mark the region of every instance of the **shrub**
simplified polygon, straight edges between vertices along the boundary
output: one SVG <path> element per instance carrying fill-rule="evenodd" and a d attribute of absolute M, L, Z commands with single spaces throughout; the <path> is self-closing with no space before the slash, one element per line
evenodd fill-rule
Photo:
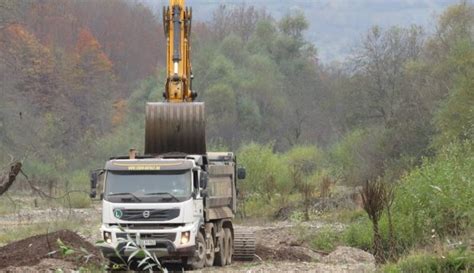
<path fill-rule="evenodd" d="M 312 247 L 318 250 L 321 250 L 329 252 L 333 251 L 336 247 L 336 246 L 340 245 L 340 233 L 335 230 L 334 228 L 330 227 L 324 227 L 319 231 L 315 234 L 311 241 L 311 247 Z"/>
<path fill-rule="evenodd" d="M 367 216 L 359 216 L 358 218 L 354 218 L 354 222 L 348 226 L 344 232 L 343 237 L 344 242 L 349 246 L 358 248 L 367 251 L 372 250 L 373 240 L 373 232 L 371 223 Z M 404 253 L 411 248 L 418 242 L 417 239 L 411 230 L 411 218 L 399 214 L 393 219 L 394 231 L 394 249 L 395 253 L 390 254 L 397 256 Z M 382 237 L 382 245 L 386 258 L 390 250 L 389 233 L 389 227 L 388 218 L 385 213 L 380 220 L 380 233 Z"/>
<path fill-rule="evenodd" d="M 309 219 L 309 211 L 318 183 L 322 180 L 325 173 L 316 173 L 316 170 L 320 169 L 322 164 L 322 152 L 318 150 L 316 146 L 295 146 L 285 154 L 286 164 L 284 165 L 288 166 L 289 175 L 292 182 L 293 188 L 299 192 L 302 198 L 304 211 L 304 217 L 307 222 Z"/>
<path fill-rule="evenodd" d="M 471 156 L 474 152 L 474 146 L 471 140 L 463 143 L 454 143 L 443 148 L 435 158 L 424 161 L 420 167 L 413 170 L 401 180 L 399 185 L 395 190 L 395 199 L 392 211 L 395 237 L 395 255 L 400 255 L 416 246 L 431 244 L 432 229 L 440 237 L 464 235 L 472 226 L 474 188 L 469 185 L 474 174 L 474 161 Z M 370 249 L 372 239 L 370 235 L 372 231 L 367 220 L 351 224 L 344 234 L 344 241 L 349 245 L 366 250 Z M 382 236 L 383 248 L 386 253 L 389 249 L 388 234 L 388 223 L 386 213 L 380 219 L 380 232 Z"/>
<path fill-rule="evenodd" d="M 246 197 L 243 204 L 243 211 L 240 212 L 246 214 L 243 216 L 248 217 L 265 217 L 269 218 L 274 215 L 275 209 L 265 200 L 261 198 L 257 195 L 251 195 Z"/>
<path fill-rule="evenodd" d="M 373 253 L 375 257 L 377 262 L 381 262 L 384 260 L 383 249 L 383 245 L 382 238 L 379 227 L 379 222 L 385 207 L 386 203 L 384 199 L 386 195 L 386 187 L 384 183 L 380 180 L 376 180 L 371 182 L 367 181 L 361 190 L 361 194 L 363 202 L 363 207 L 372 223 L 373 231 Z"/>
<path fill-rule="evenodd" d="M 363 220 L 355 223 L 351 225 L 344 231 L 343 235 L 343 239 L 345 243 L 349 246 L 358 248 L 367 251 L 371 249 L 373 243 L 373 239 L 371 223 L 367 217 Z"/>
<path fill-rule="evenodd" d="M 432 160 L 425 160 L 421 167 L 414 170 L 403 179 L 401 185 L 396 192 L 396 197 L 394 208 L 400 215 L 395 215 L 394 218 L 400 217 L 412 219 L 411 223 L 408 223 L 411 227 L 414 238 L 425 239 L 431 237 L 431 230 L 435 230 L 438 235 L 459 235 L 464 233 L 472 224 L 474 201 L 474 188 L 471 184 L 474 176 L 474 161 L 472 157 L 474 153 L 474 144 L 471 140 L 461 144 L 452 144 L 442 149 L 438 155 Z"/>
<path fill-rule="evenodd" d="M 246 199 L 251 198 L 252 194 L 255 194 L 268 204 L 270 205 L 274 204 L 275 198 L 276 196 L 279 201 L 275 203 L 280 207 L 285 207 L 287 204 L 291 186 L 288 182 L 287 168 L 283 159 L 279 154 L 273 152 L 273 144 L 262 145 L 254 143 L 243 146 L 239 151 L 239 163 L 246 167 L 247 173 L 247 178 L 240 185 L 239 189 L 241 196 Z"/>
<path fill-rule="evenodd" d="M 71 192 L 73 193 L 68 193 L 69 197 L 67 196 L 65 197 L 63 202 L 64 206 L 72 208 L 87 208 L 91 207 L 92 202 L 90 198 L 87 194 L 88 193 L 76 192 Z"/>

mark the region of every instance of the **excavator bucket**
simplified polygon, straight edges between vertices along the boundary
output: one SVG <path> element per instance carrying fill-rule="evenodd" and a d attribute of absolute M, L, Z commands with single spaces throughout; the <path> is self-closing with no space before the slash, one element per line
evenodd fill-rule
<path fill-rule="evenodd" d="M 189 154 L 206 154 L 205 125 L 205 114 L 204 103 L 189 102 L 177 103 L 167 103 L 147 103 L 146 108 L 145 147 L 145 154 L 154 155 L 177 152 Z"/>

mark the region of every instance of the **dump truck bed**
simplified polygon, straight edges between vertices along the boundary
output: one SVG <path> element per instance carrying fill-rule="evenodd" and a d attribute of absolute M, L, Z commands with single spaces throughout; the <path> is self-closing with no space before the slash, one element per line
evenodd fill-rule
<path fill-rule="evenodd" d="M 230 218 L 234 217 L 236 208 L 236 169 L 235 156 L 231 153 L 224 152 L 226 153 L 207 153 L 209 162 L 208 169 L 209 174 L 208 191 L 208 197 L 205 205 L 206 215 L 209 220 L 217 219 Z"/>

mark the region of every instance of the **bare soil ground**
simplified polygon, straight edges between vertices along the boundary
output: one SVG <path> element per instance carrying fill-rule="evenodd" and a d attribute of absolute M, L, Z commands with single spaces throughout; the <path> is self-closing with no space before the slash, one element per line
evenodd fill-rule
<path fill-rule="evenodd" d="M 260 225 L 255 225 L 247 226 L 246 228 L 254 231 L 256 236 L 257 250 L 256 249 L 257 259 L 267 260 L 284 261 L 301 261 L 310 262 L 319 261 L 323 256 L 329 254 L 321 251 L 313 251 L 309 246 L 308 242 L 304 241 L 297 233 L 298 232 L 295 228 L 295 224 L 287 221 L 283 221 Z M 318 223 L 308 223 L 304 224 L 309 228 L 318 229 L 324 226 L 326 224 Z"/>
<path fill-rule="evenodd" d="M 72 231 L 65 230 L 61 230 L 52 233 L 34 236 L 18 241 L 9 244 L 0 248 L 0 269 L 4 269 L 10 271 L 19 266 L 34 266 L 38 264 L 44 259 L 59 259 L 72 263 L 77 267 L 90 263 L 98 266 L 101 262 L 100 253 L 96 247 Z M 66 245 L 76 252 L 64 257 L 58 243 L 58 238 Z"/>
<path fill-rule="evenodd" d="M 358 272 L 375 272 L 375 258 L 370 254 L 358 249 L 347 247 L 339 247 L 335 251 L 328 253 L 321 251 L 314 251 L 309 247 L 309 243 L 300 239 L 293 223 L 284 221 L 261 224 L 248 225 L 247 228 L 255 231 L 257 245 L 255 261 L 250 263 L 236 262 L 232 265 L 224 268 L 210 268 L 203 271 L 206 272 L 314 272 L 326 272 L 335 273 Z M 311 222 L 304 224 L 316 230 L 327 226 L 327 223 L 317 222 Z M 335 225 L 331 227 L 337 229 L 341 229 L 342 225 Z"/>
<path fill-rule="evenodd" d="M 74 227 L 72 231 L 61 231 L 47 235 L 35 236 L 11 243 L 0 248 L 0 272 L 49 272 L 60 268 L 65 272 L 71 272 L 84 265 L 84 255 L 74 256 L 65 258 L 57 252 L 52 255 L 47 254 L 59 250 L 56 242 L 58 237 L 67 245 L 77 249 L 82 247 L 93 255 L 92 263 L 101 263 L 100 255 L 93 245 L 99 236 L 97 221 L 90 220 L 101 216 L 97 208 L 68 210 L 64 209 L 52 209 L 33 211 L 25 211 L 9 215 L 0 216 L 0 234 L 8 231 L 17 226 L 23 226 L 48 221 L 52 222 L 67 219 L 74 219 L 84 224 Z M 311 250 L 308 243 L 299 238 L 297 226 L 288 220 L 268 223 L 246 223 L 245 227 L 255 232 L 257 241 L 257 256 L 254 262 L 235 262 L 230 266 L 223 268 L 218 267 L 206 268 L 201 272 L 358 272 L 375 272 L 375 262 L 372 255 L 357 249 L 342 247 L 331 253 Z M 315 221 L 304 224 L 315 231 L 329 225 L 335 229 L 343 229 L 342 225 L 324 223 Z"/>

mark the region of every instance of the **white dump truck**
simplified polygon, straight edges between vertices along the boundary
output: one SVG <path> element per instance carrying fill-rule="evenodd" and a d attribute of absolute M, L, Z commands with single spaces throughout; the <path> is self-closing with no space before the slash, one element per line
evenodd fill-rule
<path fill-rule="evenodd" d="M 252 259 L 255 251 L 255 240 L 252 233 L 235 229 L 233 222 L 236 210 L 237 179 L 245 179 L 245 169 L 237 167 L 236 159 L 233 153 L 209 153 L 205 155 L 192 155 L 170 154 L 156 157 L 142 156 L 134 156 L 113 158 L 107 161 L 104 169 L 93 172 L 91 176 L 91 196 L 95 197 L 98 193 L 102 200 L 102 224 L 100 230 L 104 241 L 101 245 L 102 253 L 113 263 L 119 263 L 123 260 L 127 261 L 132 251 L 126 247 L 127 242 L 118 239 L 132 239 L 136 244 L 144 247 L 163 261 L 170 260 L 179 260 L 189 268 L 196 269 L 214 265 L 221 266 L 231 264 L 233 257 L 237 259 Z"/>

